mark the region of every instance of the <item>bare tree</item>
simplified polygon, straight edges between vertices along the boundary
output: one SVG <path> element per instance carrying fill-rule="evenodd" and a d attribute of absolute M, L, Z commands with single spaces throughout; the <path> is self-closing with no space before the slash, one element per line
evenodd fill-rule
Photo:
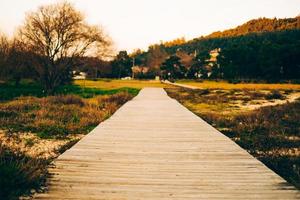
<path fill-rule="evenodd" d="M 9 52 L 10 47 L 8 38 L 7 37 L 7 36 L 1 33 L 0 34 L 0 78 L 3 79 L 5 78 L 6 70 L 6 66 L 8 58 Z"/>
<path fill-rule="evenodd" d="M 103 58 L 109 51 L 111 44 L 111 40 L 105 35 L 100 27 L 88 25 L 84 20 L 84 16 L 70 4 L 65 2 L 41 7 L 35 12 L 28 14 L 26 18 L 25 24 L 20 30 L 20 40 L 23 41 L 27 48 L 31 50 L 35 55 L 34 65 L 36 70 L 39 75 L 39 78 L 47 93 L 53 93 L 57 87 L 66 83 L 71 80 L 72 76 L 71 72 L 72 68 L 75 64 L 76 60 L 84 56 L 97 56 Z"/>

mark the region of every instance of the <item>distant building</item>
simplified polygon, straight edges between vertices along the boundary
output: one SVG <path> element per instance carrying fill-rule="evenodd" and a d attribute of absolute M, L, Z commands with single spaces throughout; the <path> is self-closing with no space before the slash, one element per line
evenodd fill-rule
<path fill-rule="evenodd" d="M 206 60 L 207 64 L 204 66 L 201 67 L 203 68 L 208 72 L 205 74 L 197 73 L 196 72 L 195 77 L 199 78 L 204 77 L 210 77 L 212 74 L 212 67 L 216 64 L 218 55 L 220 54 L 221 50 L 221 48 L 218 48 L 214 49 L 209 52 L 210 58 Z M 194 57 L 197 56 L 197 52 L 195 49 Z"/>
<path fill-rule="evenodd" d="M 217 58 L 221 50 L 220 48 L 216 48 L 216 49 L 211 50 L 209 54 L 210 54 L 210 58 L 209 61 L 212 62 L 217 62 Z"/>
<path fill-rule="evenodd" d="M 132 77 L 124 77 L 122 78 L 120 79 L 122 80 L 132 80 Z"/>
<path fill-rule="evenodd" d="M 87 73 L 83 72 L 81 72 L 73 71 L 73 79 L 76 80 L 82 80 L 86 79 L 87 75 Z"/>
<path fill-rule="evenodd" d="M 217 62 L 217 58 L 221 51 L 221 48 L 217 48 L 215 49 L 214 49 L 209 52 L 210 56 L 210 59 L 208 60 L 208 64 L 207 68 L 208 72 L 207 77 L 210 77 L 212 73 L 212 68 Z"/>

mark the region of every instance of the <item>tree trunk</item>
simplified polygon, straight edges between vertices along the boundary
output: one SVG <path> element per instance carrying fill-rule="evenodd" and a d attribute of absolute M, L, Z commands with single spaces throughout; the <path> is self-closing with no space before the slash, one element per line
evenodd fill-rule
<path fill-rule="evenodd" d="M 15 82 L 15 86 L 19 87 L 18 86 L 20 85 L 21 77 L 17 76 L 18 77 L 14 77 Z"/>

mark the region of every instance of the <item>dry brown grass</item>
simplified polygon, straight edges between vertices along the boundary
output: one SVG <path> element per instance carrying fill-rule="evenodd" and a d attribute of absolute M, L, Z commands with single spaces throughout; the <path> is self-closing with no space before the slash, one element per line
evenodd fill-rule
<path fill-rule="evenodd" d="M 288 90 L 261 90 L 239 89 L 228 90 L 220 89 L 203 89 L 193 90 L 181 88 L 169 88 L 167 90 L 170 95 L 176 99 L 180 101 L 187 107 L 194 111 L 198 111 L 202 113 L 209 113 L 216 112 L 216 114 L 226 114 L 233 115 L 248 112 L 265 106 L 285 104 L 285 103 L 294 101 L 300 97 L 300 92 L 296 91 Z"/>
<path fill-rule="evenodd" d="M 63 138 L 70 134 L 82 134 L 87 133 L 102 121 L 106 119 L 117 110 L 120 106 L 133 97 L 130 93 L 122 92 L 112 95 L 106 95 L 94 97 L 93 99 L 84 99 L 78 96 L 73 95 L 57 96 L 53 96 L 41 98 L 29 97 L 24 97 L 5 103 L 0 103 L 0 128 L 1 128 L 9 132 L 26 132 L 30 131 L 37 134 L 43 138 Z"/>
<path fill-rule="evenodd" d="M 18 196 L 31 193 L 32 188 L 39 189 L 44 182 L 47 175 L 47 168 L 50 161 L 67 149 L 69 148 L 87 133 L 101 122 L 109 117 L 122 105 L 134 96 L 127 92 L 120 92 L 116 94 L 97 96 L 87 99 L 74 95 L 62 95 L 39 98 L 35 97 L 20 97 L 14 100 L 0 103 L 0 199 L 18 199 Z"/>
<path fill-rule="evenodd" d="M 230 83 L 223 81 L 215 82 L 217 81 L 206 81 L 200 82 L 185 80 L 179 80 L 178 83 L 183 84 L 194 86 L 199 88 L 200 89 L 222 89 L 226 90 L 241 89 L 260 90 L 300 90 L 300 84 L 277 84 L 257 83 L 240 83 L 236 84 Z"/>

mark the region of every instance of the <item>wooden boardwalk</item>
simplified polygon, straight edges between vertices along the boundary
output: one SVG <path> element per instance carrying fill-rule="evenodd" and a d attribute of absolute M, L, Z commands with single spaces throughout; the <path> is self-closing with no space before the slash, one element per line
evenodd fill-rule
<path fill-rule="evenodd" d="M 175 82 L 171 82 L 167 80 L 161 82 L 163 82 L 163 83 L 171 85 L 180 87 L 190 89 L 202 89 L 200 88 L 195 86 L 184 84 L 177 83 Z"/>
<path fill-rule="evenodd" d="M 174 199 L 178 200 L 221 199 L 299 199 L 300 195 L 298 190 L 291 186 L 284 180 L 229 139 L 174 100 L 168 97 L 164 90 L 160 88 L 144 88 L 139 95 L 119 109 L 111 118 L 102 123 L 73 147 L 61 155 L 54 163 L 56 167 L 51 170 L 52 176 L 49 181 L 49 192 L 35 195 L 35 199 L 84 199 L 119 200 L 159 200 Z"/>

